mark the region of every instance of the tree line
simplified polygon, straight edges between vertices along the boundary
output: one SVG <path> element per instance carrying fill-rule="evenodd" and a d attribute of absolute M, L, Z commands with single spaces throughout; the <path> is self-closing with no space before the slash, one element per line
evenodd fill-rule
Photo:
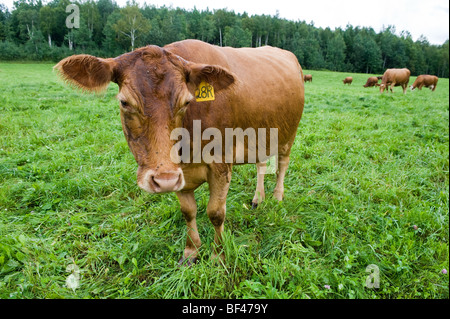
<path fill-rule="evenodd" d="M 411 70 L 412 75 L 431 74 L 449 78 L 449 40 L 440 45 L 433 45 L 423 36 L 414 42 L 409 31 L 403 31 L 397 36 L 395 26 L 389 25 L 377 33 L 372 28 L 347 25 L 344 29 L 317 28 L 313 22 L 295 21 L 280 18 L 278 12 L 275 16 L 239 14 L 226 9 L 210 10 L 188 10 L 163 6 L 158 8 L 149 4 L 140 6 L 133 1 L 121 8 L 114 0 L 87 0 L 83 1 L 53 0 L 44 3 L 40 0 L 19 0 L 14 2 L 14 8 L 10 11 L 0 3 L 0 60 L 38 60 L 57 61 L 69 55 L 83 53 L 106 57 L 113 57 L 145 45 L 152 44 L 163 46 L 172 42 L 191 38 L 222 46 L 244 47 L 275 46 L 291 51 L 297 56 L 303 68 L 316 70 L 323 69 L 335 71 L 365 73 L 382 73 L 385 69 L 406 67 Z M 79 10 L 79 28 L 67 28 L 66 21 L 71 12 L 65 10 L 71 3 L 76 4 Z"/>

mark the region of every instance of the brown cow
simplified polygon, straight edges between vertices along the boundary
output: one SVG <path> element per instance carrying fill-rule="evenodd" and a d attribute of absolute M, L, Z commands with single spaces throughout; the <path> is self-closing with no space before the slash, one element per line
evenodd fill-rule
<path fill-rule="evenodd" d="M 365 85 L 362 86 L 364 87 L 373 87 L 377 85 L 378 83 L 378 77 L 374 76 L 373 77 L 369 77 Z"/>
<path fill-rule="evenodd" d="M 411 85 L 410 89 L 413 90 L 417 87 L 420 91 L 421 90 L 423 86 L 430 88 L 430 90 L 435 91 L 438 80 L 438 77 L 433 75 L 419 75 L 416 79 L 412 86 Z"/>
<path fill-rule="evenodd" d="M 344 85 L 347 84 L 351 85 L 353 80 L 353 78 L 351 77 L 346 77 L 343 81 Z"/>
<path fill-rule="evenodd" d="M 390 91 L 393 92 L 393 87 L 396 86 L 400 86 L 403 88 L 403 92 L 405 95 L 407 88 L 408 84 L 410 75 L 410 70 L 406 69 L 408 68 L 404 68 L 402 69 L 387 69 L 384 74 L 382 78 L 382 81 L 380 85 L 380 93 L 383 93 L 385 89 L 389 86 L 390 86 Z"/>
<path fill-rule="evenodd" d="M 304 77 L 304 82 L 312 82 L 312 75 L 310 74 L 305 74 Z"/>
<path fill-rule="evenodd" d="M 224 256 L 220 246 L 224 225 L 227 193 L 230 185 L 232 164 L 257 163 L 257 188 L 252 202 L 256 205 L 264 199 L 264 176 L 267 157 L 273 154 L 278 156 L 278 171 L 274 197 L 281 202 L 284 191 L 284 178 L 289 162 L 289 156 L 303 111 L 304 101 L 304 86 L 302 69 L 294 55 L 290 52 L 269 46 L 258 48 L 236 48 L 214 46 L 197 40 L 185 40 L 161 47 L 147 46 L 114 58 L 103 59 L 88 55 L 76 55 L 63 59 L 55 67 L 66 81 L 86 91 L 100 91 L 105 89 L 111 81 L 118 84 L 122 127 L 130 149 L 138 163 L 137 180 L 139 187 L 151 193 L 176 192 L 187 227 L 187 239 L 183 257 L 180 261 L 189 264 L 196 261 L 198 250 L 201 244 L 196 224 L 197 206 L 194 196 L 194 190 L 206 181 L 209 185 L 210 196 L 206 212 L 215 229 L 215 249 L 213 257 Z M 230 130 L 235 132 L 245 130 L 246 140 L 243 136 L 240 145 L 231 134 L 231 149 L 222 147 Z M 259 132 L 269 128 L 277 133 L 275 142 L 265 143 L 267 131 Z M 202 138 L 200 145 L 194 140 L 196 131 L 200 131 Z M 256 159 L 250 160 L 251 150 L 258 150 Z M 218 134 L 213 147 L 207 142 Z M 258 138 L 251 138 L 251 131 L 258 132 Z M 214 154 L 213 160 L 204 158 L 211 155 L 211 149 Z M 179 144 L 186 137 L 187 143 Z M 202 101 L 203 97 L 214 99 Z"/>

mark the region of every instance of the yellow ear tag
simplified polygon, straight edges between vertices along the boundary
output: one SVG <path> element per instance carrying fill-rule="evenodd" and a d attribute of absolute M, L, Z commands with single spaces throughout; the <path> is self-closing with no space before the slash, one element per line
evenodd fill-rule
<path fill-rule="evenodd" d="M 208 83 L 204 81 L 202 81 L 199 85 L 195 92 L 195 97 L 197 102 L 210 101 L 216 100 L 215 99 L 214 89 L 213 86 Z"/>

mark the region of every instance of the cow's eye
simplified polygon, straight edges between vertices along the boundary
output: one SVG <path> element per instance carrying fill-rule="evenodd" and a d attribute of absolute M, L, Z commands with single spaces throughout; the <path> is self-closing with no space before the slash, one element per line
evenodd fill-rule
<path fill-rule="evenodd" d="M 131 112 L 135 111 L 133 109 L 127 101 L 121 100 L 120 99 L 120 104 L 121 108 L 125 111 Z"/>
<path fill-rule="evenodd" d="M 191 94 L 188 98 L 188 99 L 185 100 L 184 105 L 184 106 L 188 106 L 193 100 L 193 96 Z"/>

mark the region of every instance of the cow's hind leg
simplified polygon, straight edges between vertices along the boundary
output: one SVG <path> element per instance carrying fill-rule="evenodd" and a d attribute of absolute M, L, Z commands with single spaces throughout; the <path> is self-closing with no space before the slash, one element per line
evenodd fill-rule
<path fill-rule="evenodd" d="M 180 204 L 181 210 L 185 219 L 187 227 L 187 235 L 186 244 L 183 256 L 179 262 L 180 265 L 185 265 L 189 266 L 197 261 L 198 250 L 201 245 L 201 241 L 198 232 L 196 221 L 197 210 L 197 206 L 194 195 L 194 191 L 190 192 L 177 192 L 176 194 L 179 200 Z"/>
<path fill-rule="evenodd" d="M 289 163 L 289 159 L 290 161 L 289 155 L 279 155 L 278 158 L 278 168 L 277 181 L 276 186 L 274 190 L 274 197 L 279 201 L 283 200 L 284 190 L 284 182 L 285 174 L 287 170 Z"/>
<path fill-rule="evenodd" d="M 215 229 L 215 235 L 214 240 L 215 244 L 214 251 L 212 258 L 214 259 L 218 256 L 224 261 L 224 253 L 222 247 L 222 237 L 226 212 L 226 199 L 230 184 L 231 178 L 231 164 L 212 164 L 208 173 L 208 181 L 210 193 L 210 198 L 207 207 L 207 214 Z"/>
<path fill-rule="evenodd" d="M 264 182 L 264 175 L 265 177 L 267 167 L 266 163 L 256 163 L 257 171 L 257 184 L 255 193 L 254 197 L 252 201 L 252 208 L 255 208 L 259 204 L 265 199 Z"/>

